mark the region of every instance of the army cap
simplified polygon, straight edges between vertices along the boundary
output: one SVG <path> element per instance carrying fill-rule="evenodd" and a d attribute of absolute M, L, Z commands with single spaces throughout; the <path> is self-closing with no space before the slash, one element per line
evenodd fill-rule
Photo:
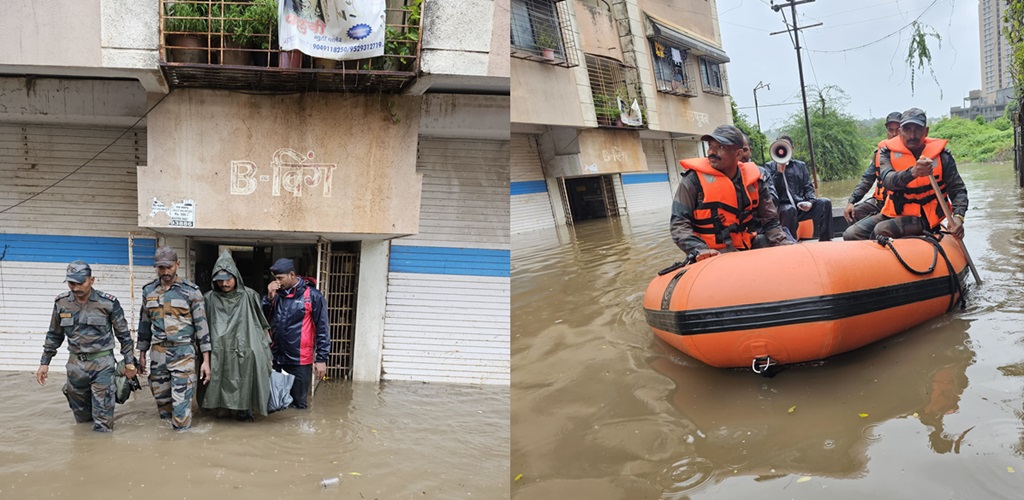
<path fill-rule="evenodd" d="M 230 279 L 234 277 L 228 270 L 222 270 L 217 273 L 213 276 L 213 281 L 225 281 Z"/>
<path fill-rule="evenodd" d="M 916 124 L 922 127 L 927 127 L 927 119 L 925 111 L 919 108 L 910 108 L 902 113 L 900 123 L 901 126 L 911 123 Z"/>
<path fill-rule="evenodd" d="M 885 123 L 886 125 L 893 122 L 900 123 L 902 119 L 902 113 L 898 112 L 899 111 L 895 111 L 888 114 Z"/>
<path fill-rule="evenodd" d="M 67 266 L 65 282 L 71 282 L 80 284 L 85 282 L 87 278 L 91 276 L 91 268 L 89 264 L 81 260 L 77 260 L 72 262 Z"/>
<path fill-rule="evenodd" d="M 164 246 L 158 248 L 155 253 L 154 260 L 154 267 L 161 267 L 159 266 L 168 267 L 172 266 L 179 260 L 176 251 L 171 246 Z"/>
<path fill-rule="evenodd" d="M 701 137 L 701 141 L 715 141 L 723 145 L 732 145 L 741 146 L 743 143 L 743 134 L 737 127 L 730 125 L 721 125 L 714 130 L 711 134 L 706 134 Z"/>

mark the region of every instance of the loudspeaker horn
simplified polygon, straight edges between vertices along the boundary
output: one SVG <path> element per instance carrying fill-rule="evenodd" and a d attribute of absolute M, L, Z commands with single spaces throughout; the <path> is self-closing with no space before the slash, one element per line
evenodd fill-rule
<path fill-rule="evenodd" d="M 771 159 L 780 164 L 789 162 L 792 157 L 792 147 L 786 140 L 777 140 L 771 144 L 769 148 Z"/>

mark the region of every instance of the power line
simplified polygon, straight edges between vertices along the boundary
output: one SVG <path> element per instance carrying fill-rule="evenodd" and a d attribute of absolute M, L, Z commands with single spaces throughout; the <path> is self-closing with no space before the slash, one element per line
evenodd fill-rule
<path fill-rule="evenodd" d="M 48 186 L 27 198 L 1 210 L 0 214 L 5 213 L 39 196 L 76 173 L 97 158 L 134 128 L 154 109 L 162 103 L 162 102 L 170 93 L 163 95 L 158 102 L 150 108 L 137 120 L 110 143 L 88 160 Z"/>
<path fill-rule="evenodd" d="M 812 52 L 825 53 L 839 53 L 861 49 L 881 42 L 887 39 L 899 34 L 908 28 L 912 26 L 926 14 L 933 6 L 937 4 L 939 0 L 934 0 L 919 16 L 909 23 L 905 25 L 896 31 L 874 41 L 855 47 L 845 49 L 833 50 L 808 50 Z"/>

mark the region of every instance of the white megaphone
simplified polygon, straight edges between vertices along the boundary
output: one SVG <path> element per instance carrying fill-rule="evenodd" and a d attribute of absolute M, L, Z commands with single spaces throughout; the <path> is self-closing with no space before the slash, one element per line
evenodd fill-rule
<path fill-rule="evenodd" d="M 792 156 L 792 147 L 787 141 L 779 139 L 773 142 L 769 147 L 771 159 L 778 164 L 788 164 Z"/>

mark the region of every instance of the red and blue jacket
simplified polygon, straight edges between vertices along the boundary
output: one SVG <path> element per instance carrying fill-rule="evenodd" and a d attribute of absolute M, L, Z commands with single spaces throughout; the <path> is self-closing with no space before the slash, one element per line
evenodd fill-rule
<path fill-rule="evenodd" d="M 273 300 L 264 295 L 262 302 L 263 311 L 271 326 L 273 360 L 275 365 L 307 365 L 317 362 L 327 362 L 330 345 L 329 325 L 325 299 L 306 279 L 300 277 L 298 282 L 291 290 L 278 290 Z"/>

